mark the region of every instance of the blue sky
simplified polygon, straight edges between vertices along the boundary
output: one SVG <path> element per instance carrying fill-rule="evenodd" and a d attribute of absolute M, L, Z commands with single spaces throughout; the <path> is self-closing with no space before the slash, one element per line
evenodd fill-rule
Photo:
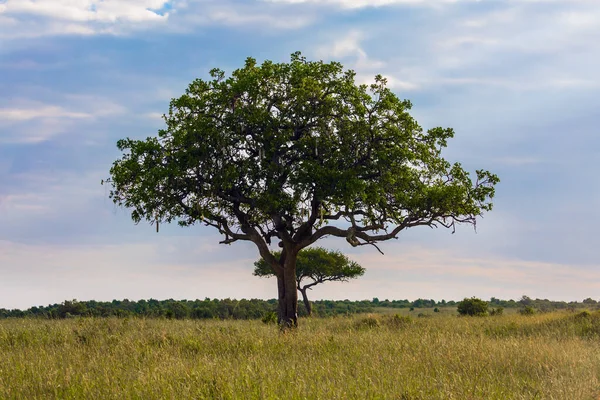
<path fill-rule="evenodd" d="M 465 226 L 452 235 L 449 231 L 417 228 L 382 246 L 384 257 L 371 248 L 351 249 L 344 240 L 327 239 L 323 245 L 342 250 L 367 268 L 366 276 L 350 283 L 321 285 L 312 292 L 313 299 L 417 298 L 460 299 L 467 296 L 517 298 L 523 295 L 561 300 L 599 298 L 600 151 L 600 3 L 596 0 L 376 0 L 165 1 L 159 0 L 0 0 L 0 307 L 27 307 L 71 299 L 156 298 L 275 298 L 275 281 L 252 277 L 252 264 L 258 253 L 251 243 L 218 246 L 219 236 L 208 227 L 164 227 L 158 235 L 148 224 L 133 225 L 126 210 L 115 208 L 100 183 L 119 154 L 114 143 L 120 138 L 153 136 L 162 126 L 160 115 L 168 110 L 169 99 L 180 95 L 195 77 L 206 77 L 213 66 L 229 72 L 241 65 L 247 56 L 286 62 L 292 52 L 299 50 L 310 59 L 337 60 L 356 71 L 359 82 L 370 82 L 377 73 L 385 75 L 398 96 L 413 101 L 413 114 L 424 128 L 451 126 L 457 131 L 445 154 L 450 161 L 460 161 L 468 170 L 489 169 L 501 177 L 493 212 L 479 220 L 477 233 Z"/>

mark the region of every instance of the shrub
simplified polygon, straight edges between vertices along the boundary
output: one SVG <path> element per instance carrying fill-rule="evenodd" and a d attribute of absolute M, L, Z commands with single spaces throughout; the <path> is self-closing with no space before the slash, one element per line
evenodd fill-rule
<path fill-rule="evenodd" d="M 502 307 L 497 307 L 499 308 L 492 309 L 489 311 L 490 315 L 495 316 L 503 315 L 503 312 L 504 308 Z"/>
<path fill-rule="evenodd" d="M 356 327 L 359 328 L 376 328 L 380 326 L 380 322 L 378 318 L 372 315 L 368 315 L 367 317 L 361 319 L 356 322 Z"/>
<path fill-rule="evenodd" d="M 275 312 L 268 312 L 263 315 L 262 319 L 261 319 L 263 323 L 268 324 L 273 324 L 277 323 L 277 313 Z"/>
<path fill-rule="evenodd" d="M 519 310 L 519 313 L 522 315 L 533 315 L 537 312 L 536 311 L 532 306 L 527 306 Z"/>
<path fill-rule="evenodd" d="M 587 319 L 591 318 L 592 314 L 589 311 L 585 310 L 575 315 L 575 318 L 578 319 Z"/>
<path fill-rule="evenodd" d="M 483 316 L 487 315 L 488 303 L 482 300 L 475 297 L 470 298 L 466 298 L 462 301 L 458 303 L 457 311 L 460 315 L 475 316 Z"/>
<path fill-rule="evenodd" d="M 389 319 L 388 324 L 393 327 L 403 327 L 409 325 L 413 323 L 413 320 L 411 316 L 404 316 L 397 314 L 395 315 Z"/>
<path fill-rule="evenodd" d="M 436 309 L 435 307 L 433 311 L 437 313 L 440 312 L 439 308 L 436 307 Z"/>

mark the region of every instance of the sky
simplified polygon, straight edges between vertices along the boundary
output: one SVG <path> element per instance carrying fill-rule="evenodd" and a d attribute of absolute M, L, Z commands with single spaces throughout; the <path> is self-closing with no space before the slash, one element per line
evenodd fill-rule
<path fill-rule="evenodd" d="M 344 239 L 326 239 L 318 244 L 341 250 L 368 270 L 363 277 L 348 283 L 329 283 L 313 288 L 311 299 L 408 299 L 425 298 L 457 300 L 467 297 L 517 299 L 524 295 L 555 300 L 600 299 L 600 165 L 600 3 L 596 0 L 196 0 L 0 0 L 0 308 L 25 308 L 70 300 L 238 298 L 276 298 L 276 281 L 251 276 L 258 249 L 248 241 L 219 246 L 220 235 L 210 227 L 163 226 L 158 234 L 148 223 L 133 224 L 128 210 L 115 207 L 101 183 L 119 154 L 115 141 L 125 137 L 141 139 L 158 134 L 171 99 L 180 96 L 194 78 L 206 78 L 214 66 L 231 73 L 248 57 L 285 63 L 296 50 L 313 60 L 335 60 L 356 71 L 358 82 L 371 82 L 376 74 L 385 75 L 396 95 L 413 103 L 412 114 L 425 129 L 438 126 L 451 127 L 457 132 L 443 155 L 450 161 L 460 161 L 467 170 L 487 169 L 500 176 L 493 210 L 478 221 L 476 230 L 461 226 L 454 235 L 447 229 L 414 228 L 381 245 L 384 256 L 371 247 L 351 248 Z"/>

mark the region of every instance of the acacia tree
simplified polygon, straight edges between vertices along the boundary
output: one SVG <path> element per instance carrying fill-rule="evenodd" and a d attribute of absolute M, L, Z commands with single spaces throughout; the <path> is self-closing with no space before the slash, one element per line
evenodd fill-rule
<path fill-rule="evenodd" d="M 309 61 L 299 53 L 294 53 L 289 63 L 258 62 L 250 58 L 228 78 L 222 70 L 212 69 L 209 80 L 195 79 L 182 96 L 171 101 L 168 114 L 164 116 L 166 127 L 145 140 L 120 139 L 116 146 L 125 153 L 110 169 L 110 196 L 116 204 L 132 209 L 133 222 L 146 220 L 156 225 L 176 220 L 182 227 L 199 223 L 216 228 L 225 237 L 221 243 L 228 244 L 241 240 L 252 241 L 277 278 L 280 323 L 291 326 L 297 325 L 296 259 L 300 250 L 327 236 L 343 237 L 353 246 L 372 245 L 395 238 L 404 229 L 419 226 L 454 228 L 456 223 L 475 224 L 478 216 L 491 209 L 497 175 L 478 169 L 474 182 L 460 164 L 451 164 L 440 155 L 454 131 L 450 128 L 435 128 L 424 131 L 408 113 L 412 103 L 400 99 L 387 87 L 385 78 L 377 75 L 372 85 L 355 84 L 355 73 L 336 62 Z M 277 258 L 269 247 L 275 238 L 282 252 Z"/>
<path fill-rule="evenodd" d="M 298 254 L 296 264 L 296 288 L 301 294 L 308 315 L 312 315 L 312 308 L 307 295 L 307 290 L 312 289 L 315 285 L 329 281 L 336 281 L 345 282 L 363 275 L 366 270 L 357 263 L 348 259 L 345 255 L 338 251 L 333 251 L 325 249 L 321 247 L 316 248 L 310 248 L 301 250 Z M 270 277 L 275 276 L 274 269 L 262 258 L 254 263 L 255 269 L 253 275 L 261 277 Z M 281 252 L 275 252 L 274 255 L 277 259 L 281 257 Z M 311 282 L 303 284 L 301 283 L 307 279 Z"/>

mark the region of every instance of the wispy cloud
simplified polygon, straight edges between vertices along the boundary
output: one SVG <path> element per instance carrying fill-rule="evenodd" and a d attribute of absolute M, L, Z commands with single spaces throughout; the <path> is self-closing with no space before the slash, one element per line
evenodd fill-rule
<path fill-rule="evenodd" d="M 62 133 L 75 126 L 76 121 L 93 121 L 99 118 L 125 113 L 126 109 L 122 106 L 106 99 L 83 95 L 67 95 L 60 96 L 61 105 L 50 104 L 24 99 L 7 99 L 0 103 L 0 143 L 39 143 Z"/>
<path fill-rule="evenodd" d="M 160 0 L 110 0 L 98 1 L 86 0 L 82 1 L 62 0 L 47 0 L 43 1 L 25 0 L 6 0 L 0 9 L 0 13 L 11 15 L 33 15 L 47 17 L 58 20 L 77 22 L 94 22 L 113 23 L 117 21 L 127 21 L 136 22 L 162 20 L 168 18 L 168 12 L 160 12 L 168 5 L 168 1 Z"/>
<path fill-rule="evenodd" d="M 311 24 L 317 18 L 314 14 L 303 11 L 296 12 L 292 9 L 288 9 L 279 7 L 272 7 L 260 8 L 251 3 L 233 3 L 221 2 L 206 4 L 202 11 L 199 10 L 183 19 L 192 22 L 191 26 L 196 25 L 220 25 L 238 27 L 246 27 L 251 26 L 261 28 L 270 31 L 274 29 L 279 30 L 289 30 L 301 28 Z"/>
<path fill-rule="evenodd" d="M 40 104 L 36 104 L 26 108 L 8 108 L 0 109 L 0 117 L 6 120 L 21 121 L 42 118 L 90 118 L 93 116 L 87 113 L 75 112 L 70 111 L 58 106 Z"/>
<path fill-rule="evenodd" d="M 53 35 L 74 35 L 85 36 L 101 34 L 116 35 L 130 34 L 138 30 L 159 28 L 166 31 L 182 33 L 191 33 L 198 27 L 214 25 L 258 29 L 265 31 L 298 29 L 307 26 L 316 19 L 317 13 L 298 10 L 292 5 L 269 4 L 254 2 L 250 3 L 236 0 L 189 2 L 181 0 L 106 0 L 102 1 L 88 0 L 79 2 L 68 0 L 47 0 L 42 2 L 31 0 L 7 0 L 0 9 L 0 37 L 9 38 L 30 38 Z"/>
<path fill-rule="evenodd" d="M 600 265 L 591 265 L 585 266 L 513 259 L 505 257 L 488 257 L 482 258 L 466 256 L 457 251 L 412 245 L 404 245 L 385 256 L 374 253 L 355 254 L 351 257 L 367 269 L 366 278 L 381 280 L 387 275 L 395 284 L 399 293 L 408 298 L 423 297 L 439 298 L 436 292 L 443 281 L 443 286 L 452 286 L 463 287 L 453 297 L 458 299 L 474 295 L 487 298 L 501 292 L 505 297 L 517 298 L 524 294 L 541 298 L 568 299 L 579 298 L 600 289 Z M 448 294 L 448 288 L 441 289 Z"/>
<path fill-rule="evenodd" d="M 223 258 L 222 252 L 217 254 L 220 260 L 208 258 L 212 247 L 197 243 L 197 238 L 176 237 L 167 240 L 163 237 L 160 241 L 153 240 L 140 243 L 131 243 L 123 245 L 33 245 L 0 240 L 0 268 L 3 278 L 0 284 L 0 308 L 24 308 L 58 302 L 68 299 L 95 300 L 158 298 L 194 299 L 208 297 L 230 297 L 227 287 L 236 287 L 236 298 L 272 298 L 276 296 L 276 286 L 270 281 L 253 278 L 251 274 L 253 258 Z M 195 260 L 191 260 L 192 253 L 185 254 L 180 250 L 183 244 L 194 250 Z M 179 259 L 181 255 L 191 257 L 189 261 Z"/>
<path fill-rule="evenodd" d="M 36 1 L 32 0 L 6 0 L 0 9 L 0 18 L 4 20 L 0 27 L 0 37 L 9 38 L 28 38 L 50 35 L 75 35 L 114 34 L 125 28 L 132 28 L 166 22 L 169 16 L 170 4 L 162 0 L 107 0 L 103 1 L 87 0 L 83 1 L 55 0 Z"/>
<path fill-rule="evenodd" d="M 329 43 L 316 46 L 315 54 L 326 54 L 340 58 L 353 56 L 355 60 L 353 67 L 359 74 L 370 73 L 374 67 L 386 75 L 391 83 L 397 82 L 397 88 L 401 90 L 429 89 L 438 86 L 469 87 L 482 86 L 504 88 L 510 90 L 538 90 L 548 88 L 594 90 L 600 86 L 600 81 L 596 71 L 600 66 L 600 8 L 595 2 L 534 2 L 502 1 L 490 6 L 481 2 L 449 1 L 444 12 L 424 9 L 418 12 L 429 21 L 420 27 L 395 21 L 391 18 L 375 25 L 368 21 L 358 26 L 333 28 L 324 39 Z M 360 32 L 370 32 L 369 37 Z M 347 4 L 363 4 L 351 1 Z"/>
<path fill-rule="evenodd" d="M 352 30 L 343 35 L 337 36 L 329 43 L 317 47 L 315 51 L 315 56 L 327 59 L 346 61 L 345 66 L 357 71 L 356 80 L 359 83 L 369 84 L 373 82 L 375 74 L 381 74 L 381 70 L 387 69 L 386 63 L 380 60 L 370 57 L 360 43 L 365 39 L 365 35 L 362 31 Z M 387 80 L 389 88 L 404 90 L 414 90 L 418 88 L 416 84 L 408 81 L 404 81 L 388 74 L 382 74 Z"/>
<path fill-rule="evenodd" d="M 408 5 L 431 6 L 449 3 L 456 3 L 462 1 L 477 1 L 475 0 L 267 0 L 265 1 L 276 3 L 284 3 L 297 4 L 302 3 L 313 4 L 321 6 L 337 6 L 348 9 L 356 9 L 368 7 L 374 7 L 372 8 L 396 5 Z"/>

